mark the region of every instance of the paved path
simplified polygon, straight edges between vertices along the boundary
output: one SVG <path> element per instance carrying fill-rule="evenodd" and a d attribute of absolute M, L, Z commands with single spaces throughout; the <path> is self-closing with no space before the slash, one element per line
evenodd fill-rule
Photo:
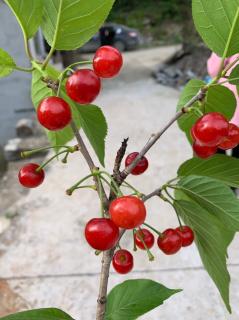
<path fill-rule="evenodd" d="M 88 320 L 94 319 L 94 314 L 100 263 L 100 257 L 96 257 L 84 240 L 83 232 L 86 221 L 99 214 L 99 204 L 96 196 L 89 191 L 81 191 L 70 197 L 64 195 L 65 190 L 81 177 L 88 172 L 86 165 L 78 153 L 71 156 L 68 167 L 58 163 L 48 169 L 45 183 L 40 188 L 33 190 L 17 204 L 18 216 L 0 239 L 0 276 L 6 279 L 0 282 L 0 316 L 20 309 L 53 306 L 62 308 L 77 319 Z M 107 168 L 111 168 L 116 151 L 124 137 L 130 137 L 128 152 L 139 150 L 153 132 L 161 127 L 174 114 L 179 92 L 174 90 L 158 85 L 149 77 L 152 67 L 160 60 L 168 56 L 175 48 L 170 47 L 125 54 L 125 67 L 121 76 L 113 81 L 105 81 L 104 90 L 97 103 L 102 106 L 109 123 L 109 134 L 107 140 Z M 212 282 L 202 267 L 198 254 L 194 246 L 186 249 L 171 257 L 164 256 L 156 247 L 153 251 L 156 258 L 155 262 L 148 262 L 145 252 L 136 252 L 135 257 L 135 265 L 134 272 L 128 276 L 120 276 L 113 273 L 110 282 L 110 287 L 128 278 L 152 278 L 172 288 L 184 288 L 183 292 L 173 297 L 161 307 L 140 318 L 144 320 L 171 320 L 177 315 L 177 320 L 200 320 L 204 319 L 217 320 L 237 320 L 239 316 L 238 304 L 239 294 L 239 246 L 237 237 L 230 251 L 230 269 L 232 276 L 232 304 L 234 311 L 233 317 L 228 315 Z M 148 171 L 142 176 L 129 178 L 133 183 L 146 193 L 161 185 L 168 179 L 174 177 L 179 164 L 190 157 L 191 151 L 184 137 L 175 124 L 148 155 L 150 166 Z M 168 205 L 157 199 L 153 199 L 147 203 L 148 221 L 162 229 L 176 226 L 177 222 L 173 211 Z M 127 248 L 132 248 L 132 242 L 129 236 L 122 240 Z"/>

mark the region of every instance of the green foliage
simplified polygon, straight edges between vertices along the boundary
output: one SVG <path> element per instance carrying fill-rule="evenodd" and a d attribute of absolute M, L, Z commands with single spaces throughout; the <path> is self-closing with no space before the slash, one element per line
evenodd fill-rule
<path fill-rule="evenodd" d="M 218 288 L 229 312 L 231 312 L 231 309 L 229 301 L 229 294 L 230 276 L 226 265 L 227 249 L 233 238 L 234 233 L 226 228 L 226 227 L 219 219 L 197 203 L 190 198 L 190 201 L 178 200 L 173 203 L 178 213 L 182 218 L 186 224 L 192 228 L 195 234 L 195 241 L 205 268 Z"/>
<path fill-rule="evenodd" d="M 114 0 L 79 0 L 75 1 L 69 0 L 44 0 L 44 14 L 42 26 L 44 35 L 48 43 L 56 49 L 61 50 L 70 50 L 77 49 L 89 40 L 98 30 L 108 15 L 108 14 L 112 7 Z"/>
<path fill-rule="evenodd" d="M 16 66 L 16 65 L 13 59 L 7 52 L 0 48 L 0 78 L 3 77 L 5 77 L 12 73 L 12 72 Z"/>
<path fill-rule="evenodd" d="M 231 72 L 229 78 L 229 83 L 233 84 L 234 85 L 239 85 L 239 65 L 237 65 Z"/>
<path fill-rule="evenodd" d="M 124 319 L 131 320 L 138 319 L 138 317 L 142 315 L 163 304 L 164 301 L 173 295 L 181 291 L 182 290 L 175 290 L 169 289 L 158 283 L 154 281 L 145 279 L 137 279 L 133 280 L 128 280 L 114 287 L 108 296 L 107 301 L 107 306 L 106 311 L 105 320 L 120 320 Z"/>
<path fill-rule="evenodd" d="M 48 308 L 44 309 L 39 309 L 21 312 L 10 315 L 0 318 L 2 320 L 50 320 L 72 320 L 74 319 L 64 312 L 58 309 L 54 308 Z"/>
<path fill-rule="evenodd" d="M 193 16 L 195 25 L 197 30 L 206 44 L 209 48 L 220 56 L 228 57 L 239 52 L 239 44 L 238 39 L 239 31 L 239 12 L 238 8 L 239 4 L 239 0 L 227 1 L 229 0 L 216 0 L 212 1 L 204 0 L 193 0 L 192 3 Z"/>
<path fill-rule="evenodd" d="M 189 198 L 196 202 L 216 217 L 230 229 L 234 231 L 239 231 L 239 201 L 236 197 L 232 190 L 227 186 L 219 181 L 208 177 L 190 175 L 181 179 L 178 184 L 178 188 Z"/>
<path fill-rule="evenodd" d="M 94 105 L 84 106 L 78 105 L 77 108 L 79 115 L 81 125 L 85 133 L 96 153 L 101 164 L 104 166 L 105 150 L 105 140 L 107 133 L 107 123 L 103 113 L 100 108 Z"/>
<path fill-rule="evenodd" d="M 221 85 L 209 86 L 204 103 L 201 105 L 197 101 L 192 107 L 200 108 L 203 113 L 218 112 L 222 114 L 229 120 L 231 119 L 234 114 L 236 107 L 236 99 L 232 91 L 225 87 Z M 184 105 L 188 102 L 198 93 L 199 89 L 205 85 L 204 81 L 196 80 L 191 80 L 185 87 L 181 95 L 178 103 L 177 110 L 181 110 Z M 199 115 L 193 111 L 185 114 L 178 119 L 178 124 L 181 130 L 185 132 L 189 141 L 192 141 L 191 137 L 190 130 L 200 115 Z"/>
<path fill-rule="evenodd" d="M 204 176 L 218 180 L 223 183 L 230 186 L 239 188 L 239 160 L 235 158 L 224 155 L 219 154 L 214 156 L 207 159 L 193 158 L 183 163 L 180 167 L 178 171 L 178 176 L 182 177 L 192 175 Z"/>
<path fill-rule="evenodd" d="M 25 38 L 28 39 L 32 38 L 35 34 L 41 22 L 43 10 L 43 0 L 5 0 L 5 1 L 9 6 L 13 12 L 17 19 L 22 29 Z"/>
<path fill-rule="evenodd" d="M 192 80 L 187 83 L 187 84 L 181 93 L 177 107 L 177 111 L 181 110 L 186 104 L 188 102 L 194 97 L 205 84 L 203 81 L 199 80 Z M 184 115 L 178 119 L 178 124 L 181 130 L 185 132 L 190 142 L 191 140 L 190 129 L 199 117 L 198 115 L 193 112 L 188 113 Z M 194 105 L 194 107 L 199 107 L 199 103 L 197 101 Z"/>

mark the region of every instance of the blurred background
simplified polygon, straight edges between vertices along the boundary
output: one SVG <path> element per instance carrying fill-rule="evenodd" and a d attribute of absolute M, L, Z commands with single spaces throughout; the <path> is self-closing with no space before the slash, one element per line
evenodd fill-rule
<path fill-rule="evenodd" d="M 99 204 L 96 196 L 89 191 L 82 191 L 69 198 L 64 195 L 66 189 L 86 174 L 88 170 L 83 160 L 78 154 L 72 156 L 67 166 L 57 161 L 48 167 L 46 182 L 36 190 L 28 191 L 19 186 L 17 176 L 20 167 L 30 159 L 20 160 L 20 152 L 47 145 L 48 143 L 42 129 L 37 123 L 30 96 L 30 74 L 16 72 L 0 81 L 0 269 L 0 316 L 30 308 L 53 306 L 62 308 L 77 319 L 89 320 L 94 318 L 98 279 L 100 268 L 100 257 L 96 257 L 84 240 L 84 225 L 89 219 L 98 215 Z M 160 129 L 169 118 L 174 114 L 180 92 L 186 83 L 193 78 L 207 79 L 206 62 L 211 52 L 204 47 L 193 26 L 190 0 L 118 0 L 106 22 L 95 36 L 79 50 L 68 52 L 55 52 L 52 62 L 59 69 L 77 61 L 91 59 L 95 50 L 102 45 L 111 45 L 117 47 L 124 54 L 124 67 L 118 78 L 104 81 L 102 93 L 96 101 L 105 114 L 109 125 L 109 131 L 106 143 L 106 162 L 107 170 L 111 171 L 115 155 L 123 138 L 130 137 L 127 153 L 139 150 L 153 133 Z M 230 250 L 229 268 L 232 274 L 232 304 L 235 310 L 233 316 L 228 316 L 216 289 L 203 268 L 195 246 L 188 248 L 173 257 L 165 257 L 157 248 L 153 249 L 156 258 L 154 263 L 148 261 L 144 252 L 136 252 L 135 257 L 135 267 L 133 273 L 127 276 L 119 276 L 112 272 L 110 287 L 128 278 L 152 278 L 171 288 L 183 288 L 184 291 L 171 299 L 165 305 L 141 318 L 145 320 L 163 319 L 170 320 L 176 313 L 179 320 L 200 320 L 206 317 L 211 320 L 238 319 L 239 313 L 237 306 L 239 297 L 238 246 L 235 240 Z M 141 177 L 130 177 L 130 181 L 144 193 L 150 192 L 175 175 L 178 167 L 181 163 L 191 157 L 191 149 L 186 140 L 175 124 L 149 153 L 150 169 Z M 29 66 L 25 55 L 21 31 L 14 17 L 4 2 L 0 0 L 0 47 L 9 52 L 20 66 Z M 157 199 L 152 199 L 147 205 L 149 222 L 161 230 L 165 228 L 177 226 L 177 220 L 171 208 Z M 34 57 L 43 60 L 49 50 L 40 30 L 30 44 Z M 132 240 L 129 234 L 123 241 L 126 248 L 132 249 Z M 39 163 L 49 156 L 43 153 L 30 161 Z"/>

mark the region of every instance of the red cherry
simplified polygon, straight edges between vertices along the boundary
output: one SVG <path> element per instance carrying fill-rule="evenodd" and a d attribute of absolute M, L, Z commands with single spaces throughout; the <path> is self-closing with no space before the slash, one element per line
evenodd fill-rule
<path fill-rule="evenodd" d="M 161 234 L 163 235 L 159 237 L 157 242 L 159 247 L 165 254 L 170 255 L 174 254 L 179 251 L 182 246 L 182 239 L 181 237 L 176 230 L 172 229 L 167 229 Z"/>
<path fill-rule="evenodd" d="M 201 158 L 205 159 L 210 157 L 214 155 L 217 151 L 217 146 L 206 146 L 199 143 L 201 142 L 195 141 L 193 145 L 193 149 L 196 155 L 200 158 Z"/>
<path fill-rule="evenodd" d="M 30 163 L 21 168 L 18 175 L 19 181 L 24 187 L 29 188 L 34 188 L 39 186 L 43 181 L 45 176 L 44 171 L 42 168 L 39 172 L 35 170 L 41 167 L 37 164 L 33 163 Z"/>
<path fill-rule="evenodd" d="M 183 226 L 175 229 L 179 234 L 182 240 L 182 246 L 185 247 L 189 246 L 193 243 L 194 239 L 194 233 L 192 229 L 188 226 Z"/>
<path fill-rule="evenodd" d="M 143 173 L 147 170 L 149 163 L 148 165 L 148 161 L 146 157 L 143 157 L 139 162 L 135 168 L 131 171 L 131 174 L 135 175 L 139 175 Z M 126 167 L 129 166 L 138 155 L 140 153 L 136 152 L 133 152 L 126 157 L 125 164 Z"/>
<path fill-rule="evenodd" d="M 97 50 L 93 60 L 93 67 L 96 74 L 97 75 L 102 78 L 110 78 L 116 76 L 119 72 L 121 68 L 123 63 L 123 59 L 121 54 L 116 48 L 109 46 L 102 46 Z"/>
<path fill-rule="evenodd" d="M 119 229 L 114 223 L 112 220 L 104 218 L 94 218 L 89 221 L 86 225 L 85 230 L 85 237 L 90 246 L 97 250 L 102 250 L 100 251 L 108 250 L 114 247 L 116 244 L 119 238 Z"/>
<path fill-rule="evenodd" d="M 119 274 L 124 274 L 128 273 L 132 270 L 134 263 L 132 254 L 129 251 L 121 249 L 114 253 L 112 263 L 113 261 L 113 266 L 116 272 L 121 273 Z"/>
<path fill-rule="evenodd" d="M 43 99 L 39 105 L 37 111 L 37 115 L 38 119 L 42 126 L 43 126 L 49 130 L 53 131 L 60 130 L 67 126 L 70 123 L 71 119 L 71 109 L 69 105 L 62 99 L 58 97 L 53 96 Z"/>
<path fill-rule="evenodd" d="M 220 144 L 224 138 L 228 135 L 229 125 L 228 121 L 227 120 L 222 114 L 216 112 L 212 112 L 207 114 L 206 114 L 199 119 L 197 121 L 194 125 L 192 131 L 191 131 L 196 140 L 202 144 L 209 146 L 216 146 Z"/>
<path fill-rule="evenodd" d="M 117 226 L 126 229 L 132 229 L 136 227 L 137 227 L 143 223 L 146 217 L 146 209 L 144 205 L 143 201 L 136 197 L 132 196 L 123 196 L 121 197 L 116 199 L 111 202 L 109 209 L 109 211 L 111 218 Z"/>
<path fill-rule="evenodd" d="M 239 143 L 239 127 L 231 123 L 229 123 L 229 129 L 228 136 L 220 143 L 219 148 L 225 150 L 227 150 L 235 148 Z"/>
<path fill-rule="evenodd" d="M 78 70 L 71 75 L 68 79 L 66 83 L 66 91 L 69 97 L 80 104 L 88 104 L 94 101 L 98 95 L 100 91 L 101 87 L 101 83 L 100 79 L 92 70 L 88 69 L 80 69 L 82 70 Z"/>
<path fill-rule="evenodd" d="M 154 236 L 149 230 L 145 229 L 141 229 L 137 231 L 134 236 L 135 242 L 138 248 L 139 248 L 143 250 L 147 250 L 146 249 L 141 239 L 143 239 L 148 249 L 151 249 L 153 247 L 155 240 Z"/>

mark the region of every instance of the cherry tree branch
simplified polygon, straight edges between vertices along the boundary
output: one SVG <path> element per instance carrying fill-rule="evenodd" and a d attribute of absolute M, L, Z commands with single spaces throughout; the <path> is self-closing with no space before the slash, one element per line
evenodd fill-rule
<path fill-rule="evenodd" d="M 142 158 L 152 147 L 159 139 L 171 126 L 175 122 L 184 114 L 188 112 L 189 108 L 193 106 L 194 103 L 198 101 L 202 101 L 205 97 L 206 92 L 207 88 L 201 88 L 197 94 L 179 111 L 178 111 L 170 121 L 157 133 L 153 135 L 139 153 L 138 155 L 131 164 L 124 169 L 121 173 L 121 182 L 123 182 L 132 171 Z"/>
<path fill-rule="evenodd" d="M 151 198 L 156 196 L 160 197 L 160 196 L 162 192 L 162 188 L 159 188 L 149 194 L 148 195 L 144 195 L 142 198 L 143 201 L 145 202 Z"/>
<path fill-rule="evenodd" d="M 93 172 L 99 168 L 95 166 L 95 165 L 85 144 L 74 121 L 72 119 L 71 123 L 71 127 L 73 132 L 75 136 L 79 146 L 79 150 L 80 150 L 88 165 L 92 173 Z M 102 200 L 104 209 L 107 213 L 109 202 L 106 193 L 103 187 L 103 185 L 99 186 L 99 182 L 95 176 L 94 179 L 94 180 L 97 191 L 99 196 L 100 196 L 99 191 L 100 193 L 100 187 L 102 190 Z"/>

